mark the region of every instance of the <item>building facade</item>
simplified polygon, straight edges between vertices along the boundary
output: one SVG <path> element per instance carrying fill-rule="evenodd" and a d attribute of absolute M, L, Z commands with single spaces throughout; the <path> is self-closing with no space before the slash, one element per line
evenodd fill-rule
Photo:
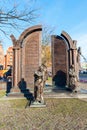
<path fill-rule="evenodd" d="M 4 53 L 3 46 L 0 41 L 0 70 L 3 70 L 4 66 Z"/>
<path fill-rule="evenodd" d="M 4 68 L 8 70 L 11 66 L 12 68 L 13 62 L 13 47 L 9 47 L 7 50 L 6 55 L 4 57 Z"/>

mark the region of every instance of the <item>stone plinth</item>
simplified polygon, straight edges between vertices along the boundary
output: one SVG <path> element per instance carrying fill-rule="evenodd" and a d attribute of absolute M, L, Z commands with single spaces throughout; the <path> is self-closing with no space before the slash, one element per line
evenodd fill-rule
<path fill-rule="evenodd" d="M 44 103 L 34 102 L 30 104 L 30 107 L 36 108 L 37 107 L 46 107 L 46 104 Z"/>

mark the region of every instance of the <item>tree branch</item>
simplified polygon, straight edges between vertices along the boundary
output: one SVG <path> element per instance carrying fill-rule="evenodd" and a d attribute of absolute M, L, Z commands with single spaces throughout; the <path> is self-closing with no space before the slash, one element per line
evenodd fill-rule
<path fill-rule="evenodd" d="M 5 35 L 5 31 L 7 30 L 4 30 L 4 26 L 3 26 L 4 24 L 6 28 L 12 27 L 12 28 L 17 30 L 18 29 L 22 29 L 20 28 L 24 29 L 22 28 L 29 24 L 33 23 L 35 19 L 37 19 L 38 16 L 36 15 L 37 9 L 33 9 L 30 7 L 29 9 L 29 5 L 27 9 L 26 8 L 22 8 L 22 10 L 19 10 L 21 9 L 17 6 L 19 5 L 15 5 L 12 7 L 13 8 L 9 10 L 7 9 L 0 8 L 0 27 L 3 29 L 0 29 L 0 31 L 2 31 Z M 21 23 L 22 21 L 22 25 Z"/>

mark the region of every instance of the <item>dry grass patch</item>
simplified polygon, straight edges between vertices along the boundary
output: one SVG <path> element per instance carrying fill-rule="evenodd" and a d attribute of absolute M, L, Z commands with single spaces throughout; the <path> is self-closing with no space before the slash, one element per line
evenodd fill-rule
<path fill-rule="evenodd" d="M 1 99 L 4 95 L 5 97 L 6 91 L 5 90 L 0 90 L 0 97 Z"/>

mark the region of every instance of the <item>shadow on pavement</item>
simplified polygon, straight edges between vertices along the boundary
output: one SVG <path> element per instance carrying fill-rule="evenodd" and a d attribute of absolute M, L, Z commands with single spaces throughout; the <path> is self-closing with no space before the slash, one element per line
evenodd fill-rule
<path fill-rule="evenodd" d="M 20 82 L 19 80 L 18 86 L 20 90 L 24 95 L 24 97 L 28 100 L 28 104 L 26 104 L 30 106 L 31 103 L 34 99 L 33 94 L 29 91 L 31 90 L 27 89 L 26 81 L 25 81 L 23 77 Z"/>

